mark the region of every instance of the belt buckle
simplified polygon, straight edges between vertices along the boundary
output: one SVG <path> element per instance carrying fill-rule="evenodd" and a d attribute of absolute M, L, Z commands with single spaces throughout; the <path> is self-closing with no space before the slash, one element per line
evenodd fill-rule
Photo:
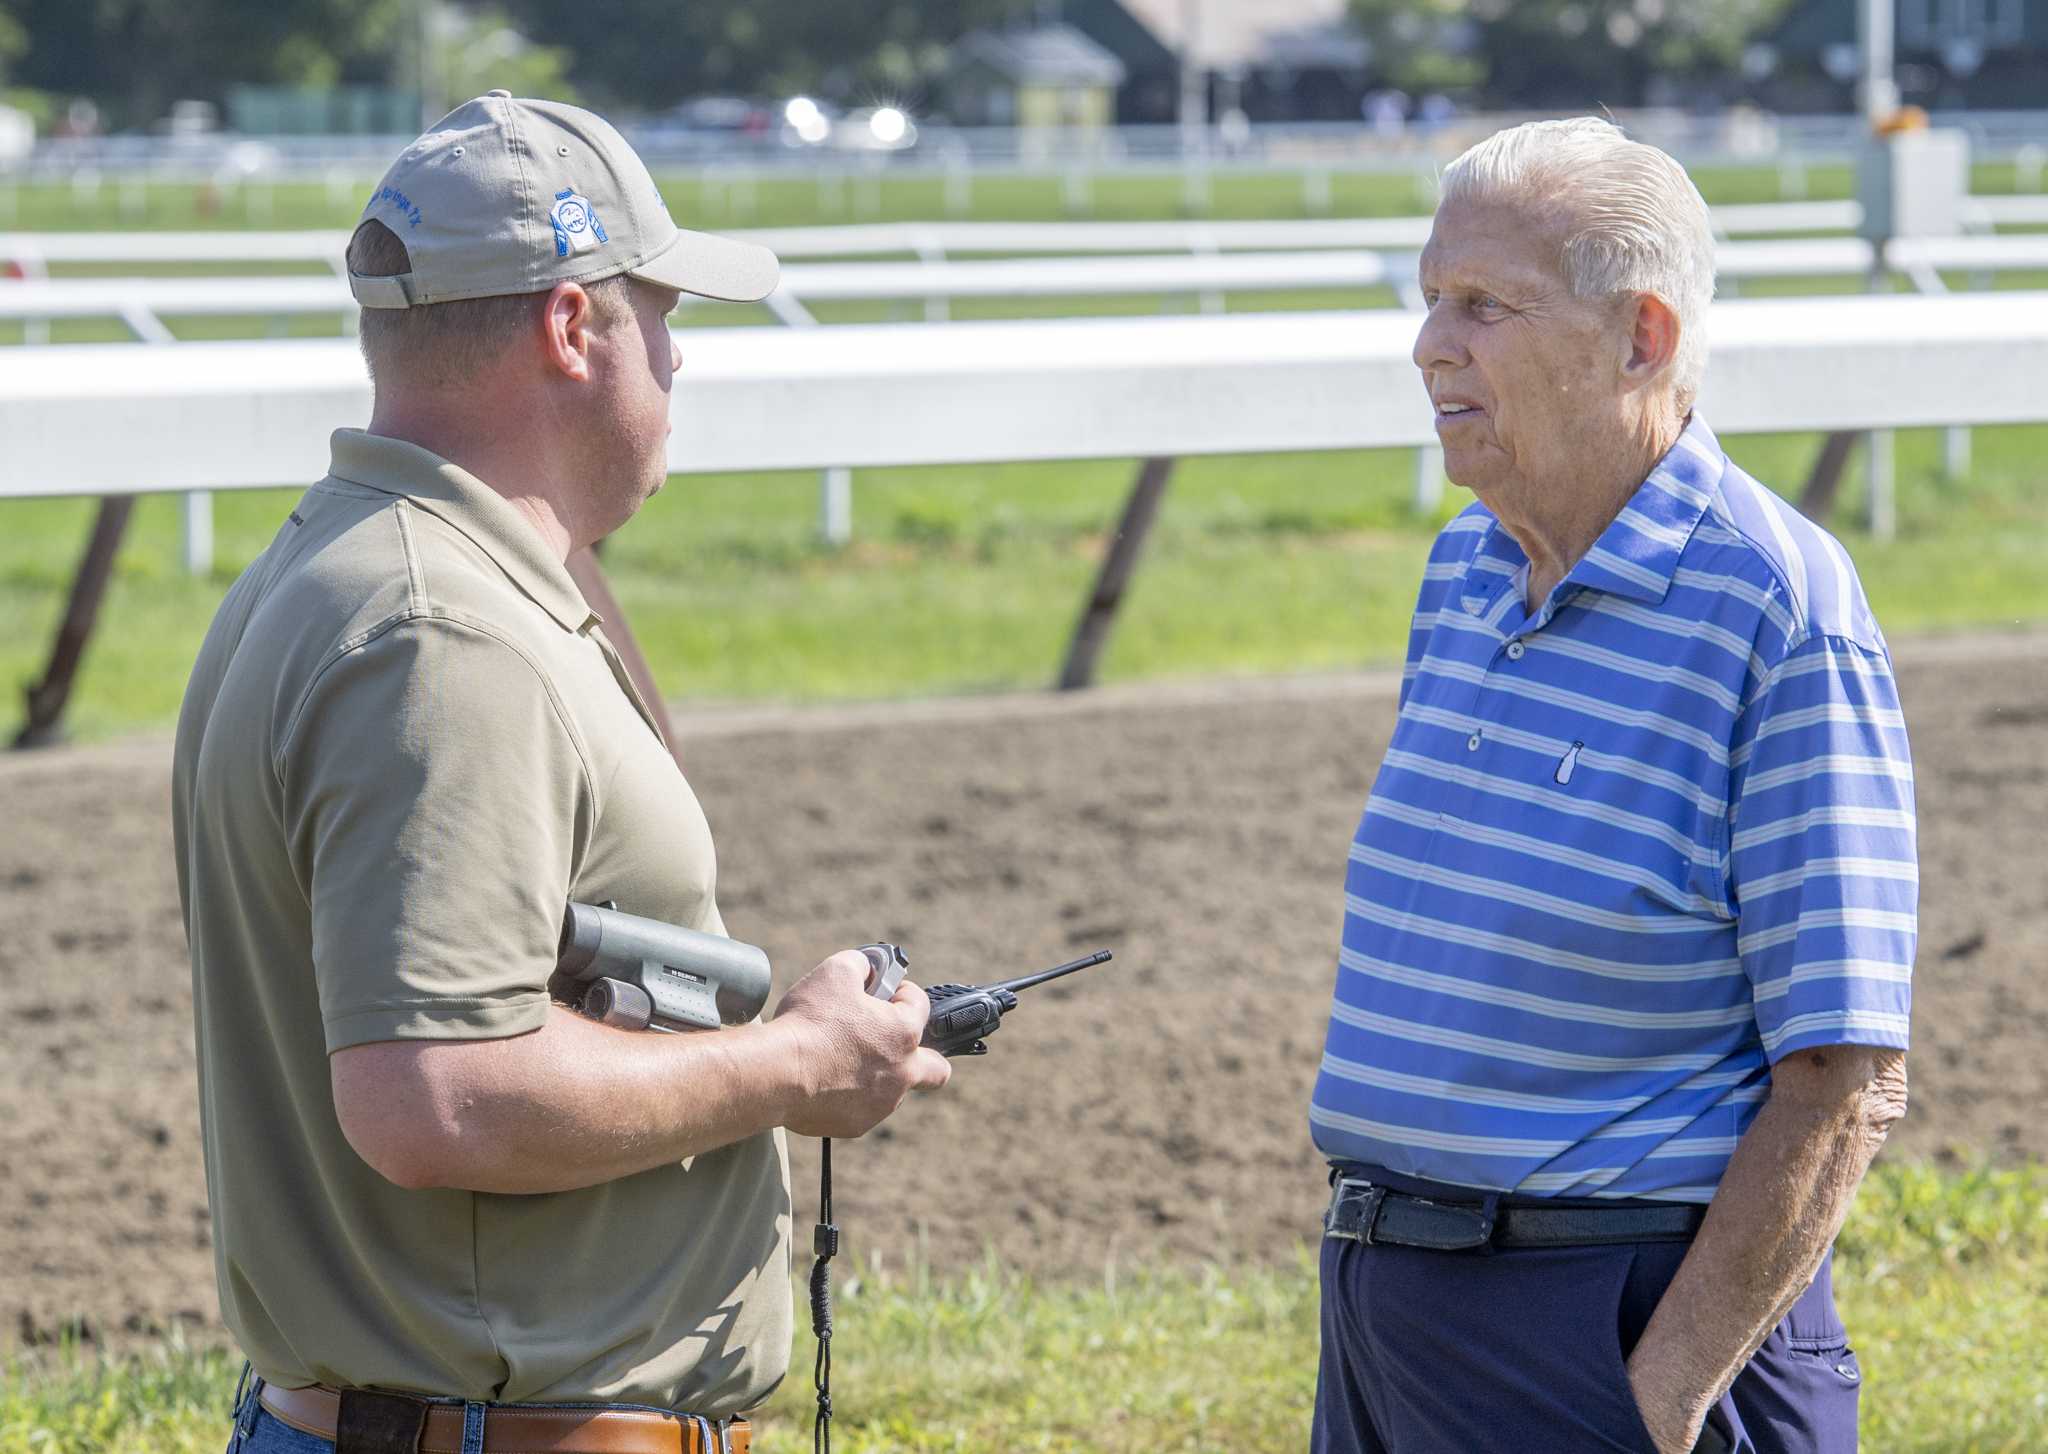
<path fill-rule="evenodd" d="M 1388 1189 L 1363 1180 L 1340 1177 L 1324 1220 L 1325 1236 L 1357 1241 L 1362 1245 L 1373 1246 L 1372 1229 Z M 1339 1229 L 1338 1224 L 1341 1215 L 1354 1206 L 1358 1208 L 1358 1230 Z"/>

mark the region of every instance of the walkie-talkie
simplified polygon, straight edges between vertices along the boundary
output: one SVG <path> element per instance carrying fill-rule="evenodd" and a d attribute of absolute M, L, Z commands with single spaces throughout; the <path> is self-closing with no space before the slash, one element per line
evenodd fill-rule
<path fill-rule="evenodd" d="M 946 1056 L 987 1054 L 984 1037 L 998 1029 L 1003 1015 L 1018 1005 L 1018 992 L 1111 959 L 1110 951 L 1100 951 L 1050 969 L 984 986 L 941 984 L 927 990 L 931 1011 L 922 1043 Z"/>
<path fill-rule="evenodd" d="M 1112 953 L 1105 950 L 1051 969 L 984 986 L 941 984 L 926 989 L 931 1011 L 921 1044 L 946 1056 L 987 1054 L 985 1037 L 999 1028 L 1002 1015 L 1017 1008 L 1017 992 L 1112 959 Z M 909 965 L 902 948 L 883 942 L 861 947 L 870 962 L 869 993 L 884 1000 L 892 998 Z"/>

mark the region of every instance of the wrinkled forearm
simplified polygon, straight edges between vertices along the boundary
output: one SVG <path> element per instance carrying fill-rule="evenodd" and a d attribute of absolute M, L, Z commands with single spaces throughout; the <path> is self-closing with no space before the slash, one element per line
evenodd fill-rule
<path fill-rule="evenodd" d="M 1792 1053 L 1774 1069 L 1772 1093 L 1738 1145 L 1699 1233 L 1629 1359 L 1630 1379 L 1647 1423 L 1662 1449 L 1689 1450 L 1703 1417 L 1811 1281 L 1845 1217 L 1854 1192 L 1905 1104 L 1904 1052 L 1832 1046 Z"/>

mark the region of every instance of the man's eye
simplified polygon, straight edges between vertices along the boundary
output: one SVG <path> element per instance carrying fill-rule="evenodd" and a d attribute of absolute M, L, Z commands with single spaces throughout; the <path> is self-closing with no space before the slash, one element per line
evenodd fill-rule
<path fill-rule="evenodd" d="M 1475 308 L 1484 311 L 1498 311 L 1504 307 L 1499 300 L 1491 295 L 1478 295 L 1474 304 Z"/>
<path fill-rule="evenodd" d="M 1439 300 L 1440 295 L 1436 290 L 1425 289 L 1421 295 L 1426 308 L 1433 308 Z"/>

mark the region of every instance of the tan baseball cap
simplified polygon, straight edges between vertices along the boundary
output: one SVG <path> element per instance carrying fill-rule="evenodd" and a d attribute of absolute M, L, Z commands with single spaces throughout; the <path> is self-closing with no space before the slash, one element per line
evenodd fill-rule
<path fill-rule="evenodd" d="M 365 308 L 401 308 L 463 299 L 544 291 L 563 281 L 592 282 L 624 274 L 702 297 L 755 302 L 775 289 L 779 268 L 774 253 L 759 245 L 677 228 L 643 162 L 612 125 L 583 108 L 493 91 L 457 107 L 404 150 L 382 178 L 357 224 L 380 221 L 405 243 L 412 271 L 392 276 L 349 275 L 350 290 Z"/>

